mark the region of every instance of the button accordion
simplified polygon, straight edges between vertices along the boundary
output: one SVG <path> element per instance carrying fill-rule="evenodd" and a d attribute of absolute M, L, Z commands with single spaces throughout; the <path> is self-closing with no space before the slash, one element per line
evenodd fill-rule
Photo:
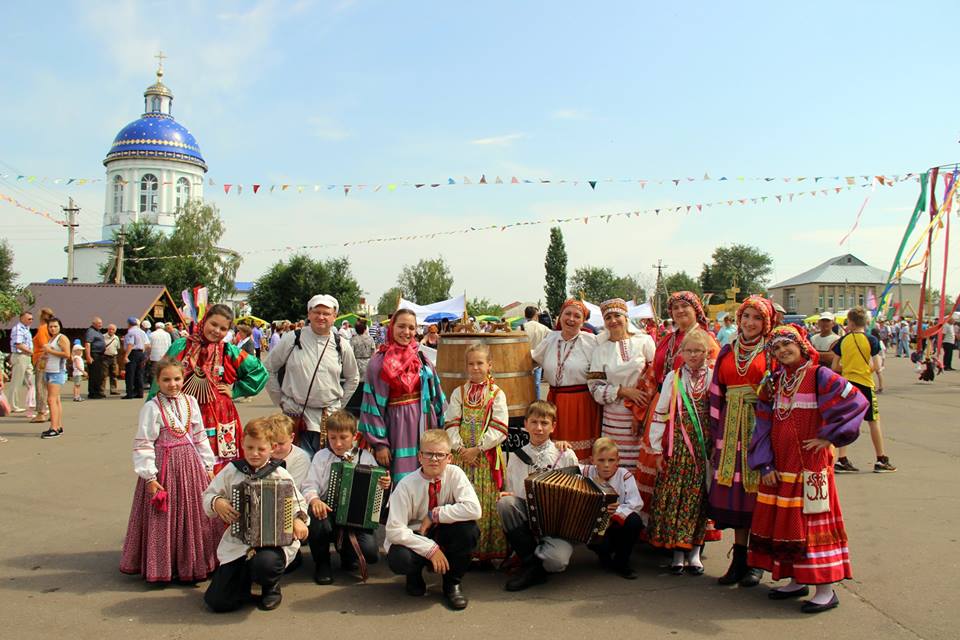
<path fill-rule="evenodd" d="M 575 466 L 533 473 L 524 480 L 531 529 L 538 538 L 546 536 L 562 538 L 573 542 L 592 543 L 605 534 L 610 518 L 606 507 L 618 501 L 618 494 L 612 489 L 582 475 L 579 468 Z"/>
<path fill-rule="evenodd" d="M 354 527 L 371 530 L 386 522 L 389 489 L 380 488 L 379 480 L 388 474 L 387 469 L 368 465 L 345 462 L 332 463 L 327 495 L 325 502 L 334 512 L 333 521 L 336 525 Z"/>
<path fill-rule="evenodd" d="M 231 505 L 239 514 L 239 519 L 229 527 L 232 535 L 251 547 L 280 547 L 289 545 L 294 541 L 293 524 L 296 507 L 296 492 L 293 482 L 287 479 L 247 479 L 232 486 Z"/>

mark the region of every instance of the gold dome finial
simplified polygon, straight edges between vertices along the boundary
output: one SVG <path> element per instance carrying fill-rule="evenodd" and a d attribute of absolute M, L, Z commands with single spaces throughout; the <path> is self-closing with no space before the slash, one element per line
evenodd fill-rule
<path fill-rule="evenodd" d="M 156 72 L 157 82 L 160 83 L 164 74 L 163 69 L 163 60 L 167 58 L 167 56 L 163 54 L 162 50 L 154 57 L 158 59 L 158 68 Z"/>

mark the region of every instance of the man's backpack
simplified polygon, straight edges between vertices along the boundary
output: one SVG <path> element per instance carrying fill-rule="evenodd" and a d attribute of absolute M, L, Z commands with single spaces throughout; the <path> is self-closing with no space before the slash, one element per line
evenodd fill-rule
<path fill-rule="evenodd" d="M 338 356 L 338 360 L 342 367 L 343 358 L 342 353 L 341 338 L 336 330 L 331 329 L 331 333 L 334 338 L 336 351 Z M 282 386 L 286 370 L 286 360 L 283 365 L 277 370 L 277 378 L 280 386 Z M 294 348 L 302 349 L 301 338 L 301 333 L 302 329 L 295 329 Z M 287 359 L 289 361 L 289 353 Z"/>

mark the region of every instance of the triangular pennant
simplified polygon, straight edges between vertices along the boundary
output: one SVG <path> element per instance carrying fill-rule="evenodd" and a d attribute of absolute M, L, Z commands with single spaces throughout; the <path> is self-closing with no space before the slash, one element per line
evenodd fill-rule
<path fill-rule="evenodd" d="M 273 193 L 276 185 L 271 185 L 270 188 L 270 192 Z"/>
<path fill-rule="evenodd" d="M 502 180 L 498 175 L 495 180 L 495 184 L 503 184 L 503 182 Z"/>
<path fill-rule="evenodd" d="M 479 179 L 479 184 L 487 184 L 487 181 L 485 177 L 485 174 L 482 174 L 480 181 Z"/>
<path fill-rule="evenodd" d="M 447 184 L 450 185 L 454 185 L 456 184 L 454 179 L 451 177 L 452 178 L 448 178 Z"/>
<path fill-rule="evenodd" d="M 706 171 L 703 178 L 704 181 L 709 181 L 710 179 L 709 175 Z"/>
<path fill-rule="evenodd" d="M 518 178 L 515 176 L 514 175 L 511 179 L 511 184 L 518 184 L 519 182 Z"/>
<path fill-rule="evenodd" d="M 228 194 L 232 186 L 232 184 L 224 184 L 223 186 L 225 194 Z"/>
<path fill-rule="evenodd" d="M 597 182 L 596 180 L 591 180 L 587 182 L 590 186 L 592 190 L 596 190 L 595 189 Z"/>
<path fill-rule="evenodd" d="M 238 195 L 242 194 L 243 185 L 237 185 L 237 193 Z"/>
<path fill-rule="evenodd" d="M 698 212 L 702 212 L 702 205 L 700 204 L 698 204 L 696 205 Z"/>
<path fill-rule="evenodd" d="M 289 184 L 282 184 L 281 186 L 281 190 L 284 191 L 288 190 L 289 186 Z"/>
<path fill-rule="evenodd" d="M 261 185 L 259 184 L 254 184 L 252 188 L 253 188 L 253 193 L 256 194 L 257 194 L 259 190 Z"/>
<path fill-rule="evenodd" d="M 673 182 L 675 186 L 678 186 L 680 181 L 679 179 L 672 179 L 671 181 Z"/>
<path fill-rule="evenodd" d="M 425 187 L 425 183 L 415 183 L 414 186 L 418 189 L 423 187 L 424 185 Z"/>
<path fill-rule="evenodd" d="M 472 183 L 468 177 L 466 176 L 464 176 L 463 180 L 463 184 L 467 185 L 471 185 Z"/>
<path fill-rule="evenodd" d="M 397 187 L 397 184 L 393 183 L 387 185 L 387 187 L 389 191 L 395 191 Z"/>
<path fill-rule="evenodd" d="M 350 185 L 344 185 L 344 192 L 345 198 L 349 193 L 351 187 L 350 186 Z"/>

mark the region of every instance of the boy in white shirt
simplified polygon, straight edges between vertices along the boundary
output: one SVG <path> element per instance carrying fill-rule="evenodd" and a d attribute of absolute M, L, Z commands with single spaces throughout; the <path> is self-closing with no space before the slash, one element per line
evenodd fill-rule
<path fill-rule="evenodd" d="M 317 452 L 309 468 L 303 490 L 304 495 L 309 505 L 311 516 L 309 545 L 315 565 L 314 580 L 319 586 L 333 584 L 333 577 L 330 561 L 330 544 L 340 538 L 340 528 L 330 518 L 333 507 L 326 502 L 332 464 L 341 461 L 377 467 L 377 463 L 370 451 L 356 447 L 357 419 L 348 412 L 339 409 L 327 418 L 327 446 Z M 380 557 L 373 531 L 346 526 L 340 541 L 340 565 L 342 570 L 352 570 L 359 559 L 348 537 L 355 539 L 365 562 L 371 564 L 376 563 Z M 391 480 L 389 473 L 379 481 L 382 488 L 389 488 Z"/>
<path fill-rule="evenodd" d="M 569 449 L 561 452 L 549 438 L 556 425 L 556 410 L 553 404 L 543 401 L 537 401 L 528 406 L 524 427 L 530 437 L 530 443 L 518 451 L 511 453 L 508 461 L 505 488 L 496 506 L 502 522 L 507 540 L 522 562 L 522 567 L 519 573 L 508 580 L 504 588 L 509 591 L 517 591 L 545 582 L 548 573 L 559 573 L 566 569 L 573 551 L 573 544 L 561 538 L 545 537 L 537 540 L 530 529 L 524 482 L 528 475 L 538 472 L 578 465 L 576 453 Z"/>
<path fill-rule="evenodd" d="M 293 525 L 294 541 L 285 547 L 270 547 L 250 548 L 242 541 L 232 535 L 230 526 L 226 530 L 216 551 L 220 564 L 213 576 L 204 597 L 207 606 L 216 613 L 233 611 L 242 607 L 249 599 L 252 581 L 262 586 L 262 594 L 258 607 L 263 610 L 274 610 L 280 605 L 282 598 L 279 583 L 286 567 L 298 553 L 300 541 L 307 538 L 309 518 L 306 503 L 297 487 L 295 494 L 296 503 Z M 275 461 L 270 458 L 273 447 L 274 431 L 268 419 L 260 418 L 251 421 L 244 427 L 243 448 L 245 458 L 230 463 L 217 474 L 202 495 L 203 508 L 209 517 L 216 516 L 229 525 L 237 521 L 240 515 L 232 506 L 229 496 L 233 486 L 247 477 L 293 480 L 280 461 Z"/>
<path fill-rule="evenodd" d="M 582 474 L 617 492 L 618 496 L 617 502 L 608 506 L 611 517 L 607 530 L 598 543 L 589 546 L 597 553 L 603 566 L 624 578 L 632 580 L 638 577 L 630 564 L 631 553 L 644 526 L 641 517 L 643 503 L 634 475 L 626 469 L 619 466 L 619 453 L 617 445 L 612 439 L 603 437 L 594 441 L 592 459 L 595 465 L 581 465 Z"/>
<path fill-rule="evenodd" d="M 396 485 L 390 499 L 385 546 L 389 566 L 394 573 L 406 576 L 406 592 L 413 597 L 426 594 L 426 585 L 422 575 L 423 568 L 429 566 L 442 577 L 444 602 L 453 610 L 465 609 L 469 602 L 462 592 L 461 581 L 470 564 L 472 554 L 479 540 L 479 528 L 475 522 L 481 517 L 480 503 L 469 479 L 460 468 L 450 463 L 451 442 L 443 429 L 432 429 L 424 432 L 420 439 L 418 458 L 421 466 L 418 471 L 407 475 Z"/>

